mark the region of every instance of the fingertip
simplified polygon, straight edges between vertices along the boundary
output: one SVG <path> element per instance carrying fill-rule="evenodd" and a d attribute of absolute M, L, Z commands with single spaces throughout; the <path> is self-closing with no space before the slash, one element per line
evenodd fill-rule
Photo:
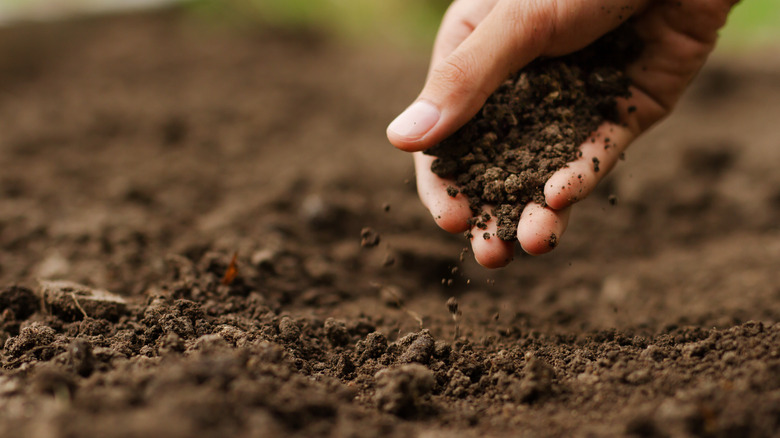
<path fill-rule="evenodd" d="M 558 211 L 547 208 L 537 204 L 533 203 L 526 206 L 519 221 L 517 238 L 523 250 L 529 254 L 534 255 L 540 255 L 551 251 L 558 246 L 561 237 L 565 231 L 568 224 L 570 209 L 568 208 Z"/>
<path fill-rule="evenodd" d="M 581 161 L 576 161 L 568 164 L 565 168 L 559 170 L 551 176 L 544 188 L 545 202 L 549 207 L 556 210 L 560 210 L 569 206 L 583 199 L 589 194 L 590 190 L 595 184 L 592 170 L 587 167 L 587 164 Z"/>
<path fill-rule="evenodd" d="M 419 99 L 407 108 L 388 125 L 386 132 L 388 140 L 397 148 L 408 152 L 414 152 L 422 150 L 432 146 L 427 139 L 428 135 L 439 122 L 441 118 L 441 112 L 437 106 L 425 100 Z"/>
<path fill-rule="evenodd" d="M 554 209 L 561 209 L 571 204 L 569 197 L 569 191 L 568 187 L 570 184 L 567 177 L 563 176 L 562 171 L 558 171 L 547 182 L 544 189 L 545 201 L 547 205 Z"/>
<path fill-rule="evenodd" d="M 546 237 L 539 238 L 535 237 L 530 239 L 520 240 L 521 248 L 528 254 L 536 256 L 545 254 L 553 250 L 557 246 L 559 238 L 555 233 L 551 233 Z"/>
<path fill-rule="evenodd" d="M 470 229 L 469 220 L 471 216 L 471 211 L 467 203 L 454 200 L 445 204 L 435 204 L 429 207 L 429 209 L 437 225 L 444 230 L 451 233 L 460 233 Z"/>
<path fill-rule="evenodd" d="M 457 233 L 465 231 L 470 227 L 469 223 L 472 213 L 467 198 L 462 193 L 458 193 L 454 196 L 450 195 L 448 189 L 456 185 L 454 181 L 438 177 L 430 169 L 435 157 L 433 157 L 417 152 L 413 155 L 415 166 L 418 194 L 423 204 L 430 212 L 438 226 L 451 233 Z"/>
<path fill-rule="evenodd" d="M 386 133 L 388 139 L 391 144 L 396 148 L 402 151 L 411 153 L 416 152 L 422 151 L 428 148 L 430 146 L 422 140 L 410 140 L 401 136 L 390 130 L 388 126 Z"/>
<path fill-rule="evenodd" d="M 512 261 L 514 256 L 514 242 L 510 242 L 500 239 L 497 234 L 497 225 L 495 217 L 491 217 L 486 223 L 486 227 L 481 228 L 477 227 L 472 228 L 472 248 L 476 261 L 485 268 L 494 269 L 504 267 Z"/>
<path fill-rule="evenodd" d="M 392 131 L 391 131 L 389 125 L 386 130 L 386 136 L 389 142 L 396 148 L 403 151 L 408 152 L 415 152 L 410 149 L 406 142 Z"/>
<path fill-rule="evenodd" d="M 513 260 L 514 254 L 514 246 L 513 242 L 507 242 L 502 240 L 494 234 L 487 240 L 481 233 L 472 237 L 472 248 L 476 261 L 482 266 L 489 269 L 495 269 L 503 267 L 507 265 Z"/>

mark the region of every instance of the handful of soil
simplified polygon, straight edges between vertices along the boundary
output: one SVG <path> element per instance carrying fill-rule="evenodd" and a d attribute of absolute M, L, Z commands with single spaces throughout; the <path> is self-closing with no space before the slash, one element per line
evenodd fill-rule
<path fill-rule="evenodd" d="M 437 157 L 430 169 L 439 176 L 455 179 L 458 187 L 448 187 L 448 193 L 455 197 L 460 190 L 468 199 L 474 216 L 473 223 L 482 230 L 490 216 L 483 211 L 489 206 L 498 223 L 498 237 L 509 242 L 516 238 L 518 220 L 526 204 L 533 201 L 544 205 L 543 186 L 554 172 L 580 156 L 579 146 L 604 120 L 618 122 L 617 98 L 630 96 L 630 81 L 624 74 L 625 67 L 639 55 L 642 45 L 633 28 L 627 23 L 582 50 L 561 58 L 537 59 L 503 83 L 488 99 L 480 112 L 453 135 L 424 152 Z"/>

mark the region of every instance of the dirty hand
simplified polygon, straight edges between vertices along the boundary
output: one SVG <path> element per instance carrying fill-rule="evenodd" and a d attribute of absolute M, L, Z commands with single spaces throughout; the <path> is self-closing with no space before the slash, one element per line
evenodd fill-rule
<path fill-rule="evenodd" d="M 568 222 L 570 205 L 588 195 L 611 168 L 631 141 L 670 111 L 689 82 L 698 71 L 713 48 L 720 29 L 736 0 L 690 0 L 686 1 L 648 0 L 456 0 L 445 15 L 435 43 L 427 81 L 417 100 L 388 126 L 387 135 L 393 146 L 414 154 L 419 196 L 440 227 L 450 232 L 463 232 L 470 228 L 468 221 L 472 214 L 464 196 L 450 197 L 445 188 L 454 182 L 437 177 L 429 168 L 434 158 L 419 152 L 435 145 L 456 131 L 477 113 L 491 93 L 511 74 L 538 57 L 560 56 L 583 48 L 631 17 L 645 47 L 639 59 L 626 70 L 633 82 L 631 98 L 619 102 L 622 125 L 604 123 L 590 141 L 581 146 L 582 157 L 552 175 L 544 188 L 546 206 L 531 203 L 524 209 L 519 222 L 517 237 L 523 249 L 530 254 L 540 254 L 551 250 L 550 235 L 561 236 Z M 513 258 L 513 243 L 500 240 L 476 238 L 471 241 L 476 260 L 485 267 L 494 268 L 506 265 Z M 484 231 L 496 233 L 495 219 L 491 219 L 486 230 L 472 233 L 480 237 Z M 599 159 L 601 172 L 594 171 L 592 158 Z M 617 147 L 604 148 L 605 136 Z"/>

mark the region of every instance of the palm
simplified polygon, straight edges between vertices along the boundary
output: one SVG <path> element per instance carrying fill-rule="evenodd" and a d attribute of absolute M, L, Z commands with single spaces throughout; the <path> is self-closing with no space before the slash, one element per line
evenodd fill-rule
<path fill-rule="evenodd" d="M 635 27 L 646 44 L 642 55 L 626 72 L 633 82 L 632 97 L 619 103 L 623 124 L 603 124 L 591 139 L 581 146 L 582 157 L 554 174 L 545 186 L 546 206 L 531 203 L 524 209 L 518 228 L 518 240 L 525 251 L 539 255 L 552 249 L 551 236 L 559 237 L 566 228 L 570 205 L 588 195 L 614 165 L 629 143 L 637 136 L 668 113 L 713 48 L 717 34 L 733 1 L 696 0 L 682 3 L 636 1 L 637 8 L 647 5 L 635 18 Z M 468 220 L 472 214 L 462 194 L 452 198 L 446 194 L 446 187 L 454 183 L 438 177 L 430 171 L 431 158 L 417 151 L 414 156 L 420 198 L 443 229 L 452 232 L 461 232 L 469 229 Z M 585 18 L 589 16 L 581 10 L 579 14 L 562 14 L 567 18 L 557 26 L 565 30 L 552 34 L 541 54 L 552 56 L 565 54 L 583 47 L 581 41 L 591 41 L 600 35 L 577 22 L 579 16 Z M 471 243 L 477 260 L 486 267 L 499 267 L 509 263 L 514 252 L 513 243 L 499 240 L 475 238 Z M 433 53 L 432 76 L 436 73 L 436 64 L 447 58 L 469 34 L 460 29 L 460 34 L 452 38 L 444 24 Z M 488 14 L 485 8 L 492 8 L 501 2 L 485 1 L 474 27 Z M 596 172 L 593 165 L 594 157 L 600 162 L 600 170 Z M 496 223 L 490 222 L 487 231 L 495 232 Z M 619 23 L 606 23 L 605 32 Z M 610 147 L 605 148 L 605 138 L 610 138 Z M 594 1 L 591 8 L 599 8 Z M 584 37 L 579 32 L 591 33 Z"/>

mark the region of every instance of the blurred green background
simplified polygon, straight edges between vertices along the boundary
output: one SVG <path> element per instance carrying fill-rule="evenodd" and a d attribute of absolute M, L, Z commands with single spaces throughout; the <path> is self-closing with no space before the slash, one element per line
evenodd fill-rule
<path fill-rule="evenodd" d="M 215 23 L 236 26 L 272 25 L 293 28 L 318 28 L 349 40 L 369 43 L 383 41 L 411 45 L 429 46 L 444 11 L 451 0 L 191 0 L 184 3 L 200 19 Z M 722 33 L 721 50 L 740 50 L 752 46 L 780 45 L 780 0 L 743 0 L 735 9 Z M 169 3 L 177 0 L 0 0 L 0 20 L 69 14 L 81 10 L 100 10 L 113 7 L 135 7 L 158 3 Z"/>
<path fill-rule="evenodd" d="M 197 0 L 192 3 L 193 10 L 202 15 L 232 20 L 240 20 L 296 27 L 318 27 L 347 38 L 358 38 L 364 40 L 390 40 L 397 43 L 419 45 L 430 45 L 442 16 L 451 0 Z M 750 46 L 780 45 L 780 0 L 743 0 L 734 10 L 721 34 L 721 47 L 726 50 L 740 50 Z"/>
<path fill-rule="evenodd" d="M 210 20 L 219 20 L 234 25 L 252 25 L 263 24 L 293 28 L 312 28 L 331 33 L 348 40 L 367 42 L 387 41 L 404 44 L 430 44 L 443 14 L 451 0 L 194 0 L 189 3 L 193 11 L 200 16 Z"/>
<path fill-rule="evenodd" d="M 751 45 L 756 46 L 764 46 L 769 45 L 780 46 L 780 0 L 742 0 L 730 15 L 727 25 L 721 33 L 721 44 L 728 48 L 739 48 Z"/>

